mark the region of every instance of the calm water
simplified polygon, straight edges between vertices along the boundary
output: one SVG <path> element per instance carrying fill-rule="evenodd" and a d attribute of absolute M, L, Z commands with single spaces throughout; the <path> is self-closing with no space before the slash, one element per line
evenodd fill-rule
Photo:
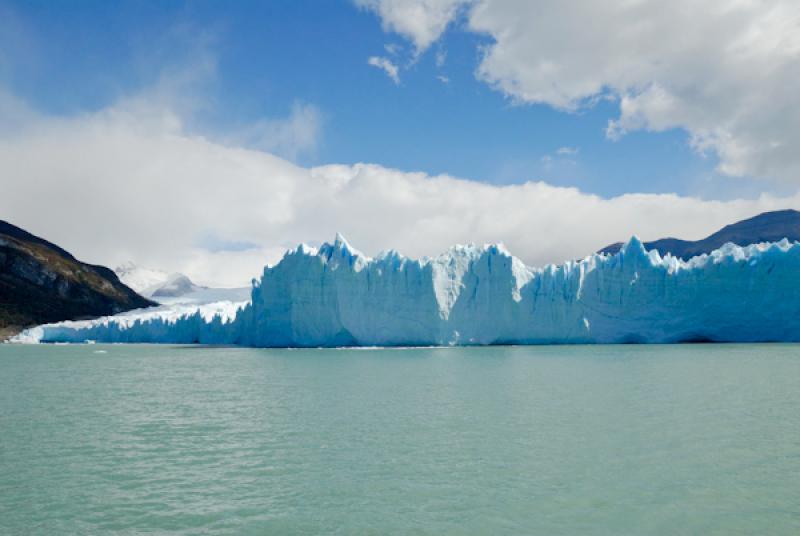
<path fill-rule="evenodd" d="M 800 534 L 800 345 L 721 345 L 370 350 L 267 350 L 138 346 L 0 346 L 0 534 L 200 533 L 209 534 Z"/>

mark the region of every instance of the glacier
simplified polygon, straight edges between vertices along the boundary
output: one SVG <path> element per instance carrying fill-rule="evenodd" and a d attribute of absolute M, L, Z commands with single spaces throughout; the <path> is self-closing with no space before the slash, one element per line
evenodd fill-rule
<path fill-rule="evenodd" d="M 278 264 L 265 267 L 259 281 L 254 279 L 249 302 L 229 302 L 148 309 L 93 320 L 42 325 L 17 335 L 15 342 L 124 342 L 225 344 L 261 347 L 421 346 L 517 344 L 596 343 L 636 343 L 800 341 L 800 243 L 786 240 L 742 247 L 730 244 L 687 261 L 646 249 L 635 236 L 616 255 L 594 254 L 581 260 L 531 269 L 500 245 L 456 246 L 436 257 L 413 260 L 391 250 L 370 258 L 354 248 L 339 234 L 335 241 L 316 248 L 303 244 L 285 254 Z"/>

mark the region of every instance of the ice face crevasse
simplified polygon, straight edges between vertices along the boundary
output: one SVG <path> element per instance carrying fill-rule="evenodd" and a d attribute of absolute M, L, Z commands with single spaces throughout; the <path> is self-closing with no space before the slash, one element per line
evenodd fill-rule
<path fill-rule="evenodd" d="M 303 244 L 288 252 L 276 266 L 266 267 L 252 290 L 251 301 L 236 311 L 207 309 L 166 316 L 139 314 L 41 326 L 25 332 L 16 340 L 56 342 L 90 340 L 116 342 L 215 343 L 269 347 L 587 343 L 712 341 L 800 341 L 800 244 L 785 241 L 740 247 L 728 243 L 718 250 L 684 261 L 649 250 L 634 236 L 616 255 L 591 255 L 580 261 L 529 269 L 501 245 L 455 246 L 437 257 L 412 260 L 392 250 L 371 258 L 354 249 L 340 234 L 333 243 L 314 248 Z"/>

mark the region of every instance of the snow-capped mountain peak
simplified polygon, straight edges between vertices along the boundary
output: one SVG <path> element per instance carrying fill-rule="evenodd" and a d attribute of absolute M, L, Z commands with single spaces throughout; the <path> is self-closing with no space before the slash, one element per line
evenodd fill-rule
<path fill-rule="evenodd" d="M 146 296 L 150 295 L 147 291 L 154 291 L 168 280 L 169 274 L 163 271 L 139 266 L 132 261 L 128 261 L 115 268 L 114 271 L 123 283 L 140 294 Z"/>
<path fill-rule="evenodd" d="M 188 276 L 180 273 L 169 273 L 165 271 L 140 266 L 130 261 L 117 267 L 115 271 L 122 282 L 143 296 L 156 298 L 161 297 L 176 298 L 204 288 L 194 284 Z"/>
<path fill-rule="evenodd" d="M 171 273 L 164 271 L 140 266 L 132 262 L 127 262 L 115 268 L 115 272 L 121 281 L 141 295 L 153 299 L 162 304 L 193 303 L 197 304 L 224 301 L 240 302 L 248 299 L 250 294 L 250 287 L 228 288 L 209 288 L 195 284 L 189 277 L 184 274 L 176 272 Z"/>

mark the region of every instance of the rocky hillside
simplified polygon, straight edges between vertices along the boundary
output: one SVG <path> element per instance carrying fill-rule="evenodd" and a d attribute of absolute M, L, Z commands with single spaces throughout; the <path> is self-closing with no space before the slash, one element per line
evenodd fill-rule
<path fill-rule="evenodd" d="M 715 250 L 729 242 L 742 246 L 763 242 L 774 242 L 786 238 L 792 241 L 800 241 L 800 212 L 793 210 L 783 210 L 763 213 L 751 218 L 728 225 L 700 241 L 690 241 L 673 238 L 667 238 L 644 243 L 646 250 L 656 249 L 662 256 L 669 252 L 674 256 L 687 260 L 692 257 Z M 623 243 L 619 242 L 603 248 L 600 252 L 612 254 L 618 252 Z"/>
<path fill-rule="evenodd" d="M 142 297 L 121 282 L 113 271 L 107 268 L 80 262 L 65 250 L 0 219 L 0 340 L 26 326 L 71 319 L 80 319 L 112 314 L 128 310 L 155 305 L 152 301 Z"/>

